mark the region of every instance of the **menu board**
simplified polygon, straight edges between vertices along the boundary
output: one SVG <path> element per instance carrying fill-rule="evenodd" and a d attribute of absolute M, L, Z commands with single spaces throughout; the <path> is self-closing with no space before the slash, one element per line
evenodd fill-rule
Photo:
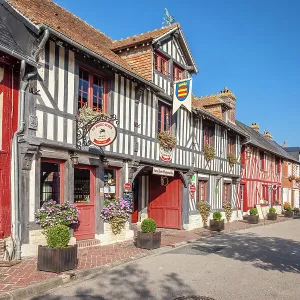
<path fill-rule="evenodd" d="M 133 193 L 131 192 L 125 192 L 124 191 L 123 198 L 129 205 L 131 212 L 133 212 Z"/>

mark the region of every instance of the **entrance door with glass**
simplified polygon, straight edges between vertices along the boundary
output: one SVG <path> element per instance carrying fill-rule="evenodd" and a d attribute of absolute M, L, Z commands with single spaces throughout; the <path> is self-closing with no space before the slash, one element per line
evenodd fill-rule
<path fill-rule="evenodd" d="M 95 168 L 88 166 L 76 166 L 74 169 L 74 202 L 79 210 L 79 223 L 76 227 L 74 234 L 77 240 L 92 239 L 95 235 Z"/>

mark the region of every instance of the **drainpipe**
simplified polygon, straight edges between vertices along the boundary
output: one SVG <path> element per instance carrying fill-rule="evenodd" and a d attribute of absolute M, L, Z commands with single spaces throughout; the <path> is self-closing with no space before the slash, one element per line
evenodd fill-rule
<path fill-rule="evenodd" d="M 14 241 L 15 241 L 16 253 L 15 255 L 17 260 L 21 260 L 21 234 L 20 211 L 20 193 L 19 186 L 20 182 L 19 161 L 18 140 L 18 136 L 24 132 L 25 126 L 24 112 L 25 104 L 25 96 L 29 81 L 32 78 L 37 75 L 37 69 L 32 72 L 25 75 L 26 64 L 25 60 L 21 60 L 21 64 L 20 77 L 19 98 L 18 115 L 19 119 L 18 128 L 13 137 L 13 147 L 14 151 L 13 155 L 14 163 L 14 203 L 15 219 L 13 223 L 12 229 Z M 49 30 L 46 29 L 43 37 L 36 51 L 33 56 L 36 62 L 40 53 L 44 47 L 49 37 Z"/>

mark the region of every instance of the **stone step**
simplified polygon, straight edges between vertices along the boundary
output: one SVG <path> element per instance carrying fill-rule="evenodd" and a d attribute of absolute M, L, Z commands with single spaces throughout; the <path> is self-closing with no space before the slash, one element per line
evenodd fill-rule
<path fill-rule="evenodd" d="M 100 245 L 100 241 L 95 239 L 86 239 L 88 240 L 84 240 L 76 241 L 76 243 L 78 246 L 78 248 L 84 248 L 89 247 L 98 246 Z"/>

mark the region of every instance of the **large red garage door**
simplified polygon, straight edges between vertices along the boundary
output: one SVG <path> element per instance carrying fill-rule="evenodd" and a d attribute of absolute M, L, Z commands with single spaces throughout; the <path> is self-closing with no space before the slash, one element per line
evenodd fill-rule
<path fill-rule="evenodd" d="M 157 224 L 157 227 L 166 228 L 175 228 L 180 229 L 182 228 L 181 221 L 181 212 L 182 190 L 182 181 L 178 178 L 172 178 L 168 177 L 169 182 L 167 186 L 163 186 L 161 183 L 161 176 L 152 175 L 150 178 L 150 186 L 149 209 L 148 211 L 149 217 L 155 220 Z"/>

